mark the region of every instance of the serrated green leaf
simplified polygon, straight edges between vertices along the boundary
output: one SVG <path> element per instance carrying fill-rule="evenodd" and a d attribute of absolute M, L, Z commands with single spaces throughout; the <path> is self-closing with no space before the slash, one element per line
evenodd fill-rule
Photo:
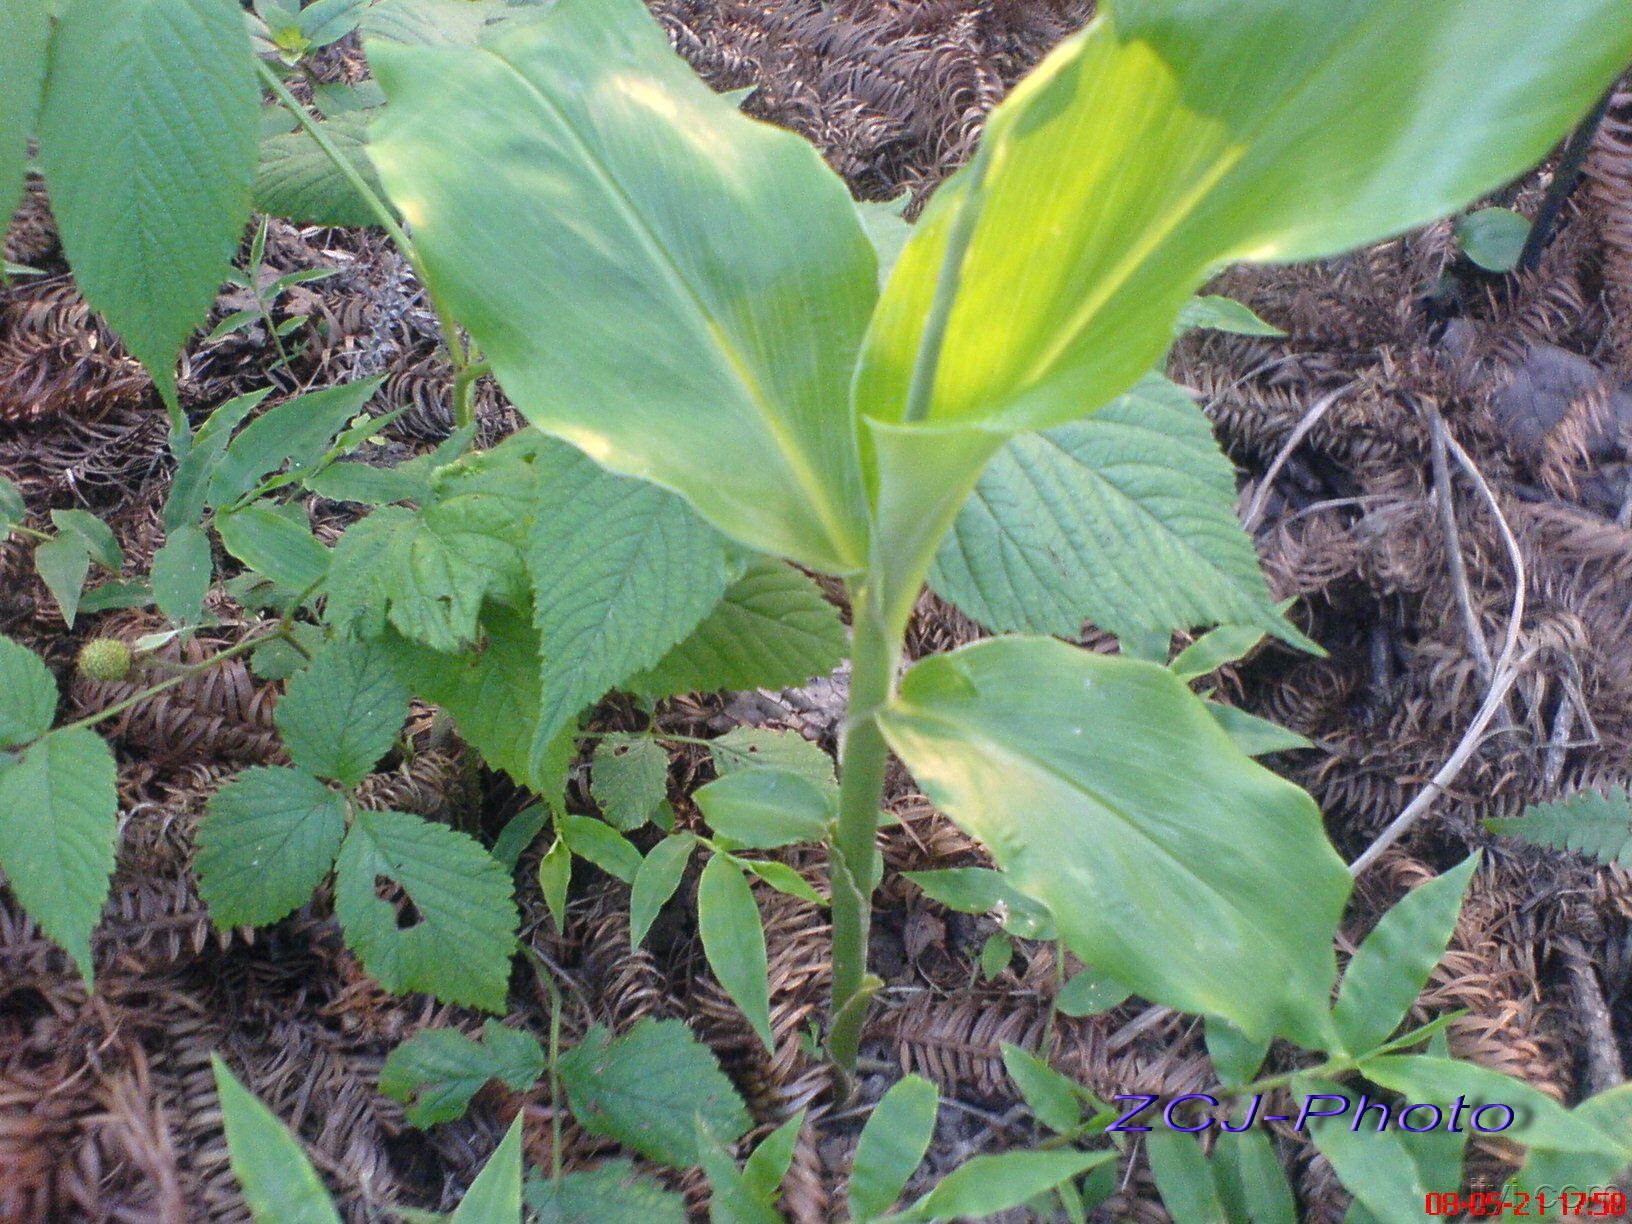
<path fill-rule="evenodd" d="M 254 502 L 234 512 L 217 515 L 216 528 L 226 550 L 251 569 L 296 593 L 319 587 L 329 573 L 332 554 L 294 514 L 277 509 L 264 502 Z"/>
<path fill-rule="evenodd" d="M 572 853 L 564 840 L 558 836 L 551 847 L 541 859 L 538 870 L 538 881 L 541 891 L 558 931 L 565 931 L 566 897 L 571 878 Z"/>
<path fill-rule="evenodd" d="M 0 78 L 0 220 L 0 226 L 9 222 L 22 194 L 31 137 L 35 134 L 46 74 L 51 26 L 48 5 L 26 0 L 0 6 L 0 45 L 7 47 L 7 70 Z"/>
<path fill-rule="evenodd" d="M 1072 1150 L 1052 1151 L 1018 1150 L 995 1155 L 975 1156 L 950 1174 L 906 1212 L 889 1219 L 900 1222 L 989 1216 L 1019 1206 L 1117 1156 L 1114 1150 L 1086 1152 Z"/>
<path fill-rule="evenodd" d="M 172 621 L 191 623 L 199 618 L 213 578 L 213 566 L 209 538 L 199 526 L 185 524 L 169 532 L 163 545 L 154 555 L 151 574 L 154 598 L 161 612 Z"/>
<path fill-rule="evenodd" d="M 1532 806 L 1518 819 L 1489 818 L 1484 824 L 1491 832 L 1521 838 L 1531 843 L 1593 856 L 1604 864 L 1632 867 L 1632 794 L 1623 788 L 1600 792 L 1584 791 L 1562 800 Z"/>
<path fill-rule="evenodd" d="M 613 476 L 586 457 L 558 446 L 558 465 L 548 485 L 549 513 L 541 514 L 528 547 L 527 564 L 534 591 L 534 623 L 540 634 L 542 702 L 535 742 L 540 748 L 585 707 L 640 669 L 650 667 L 691 631 L 719 600 L 728 579 L 723 539 L 678 497 L 653 485 Z"/>
<path fill-rule="evenodd" d="M 591 792 L 607 821 L 620 831 L 630 832 L 646 824 L 666 796 L 669 764 L 667 753 L 650 736 L 608 735 L 597 744 L 592 761 Z"/>
<path fill-rule="evenodd" d="M 208 0 L 66 0 L 58 16 L 39 128 L 40 154 L 63 247 L 81 290 L 153 376 L 168 401 L 175 401 L 173 365 L 182 343 L 213 303 L 249 216 L 261 102 L 249 38 L 240 9 Z"/>
<path fill-rule="evenodd" d="M 118 573 L 124 565 L 123 551 L 110 527 L 100 519 L 87 511 L 71 509 L 51 510 L 51 520 L 61 533 L 76 535 L 84 542 L 92 558 L 102 567 L 113 573 Z"/>
<path fill-rule="evenodd" d="M 769 1051 L 775 1052 L 774 1036 L 770 1027 L 767 953 L 761 915 L 742 869 L 727 855 L 715 854 L 704 867 L 698 886 L 698 923 L 705 954 L 716 978 Z"/>
<path fill-rule="evenodd" d="M 751 1120 L 742 1100 L 709 1049 L 696 1040 L 684 1024 L 675 1020 L 658 1021 L 648 1017 L 638 1022 L 628 1033 L 614 1039 L 605 1028 L 594 1027 L 578 1046 L 559 1057 L 558 1071 L 575 1118 L 588 1133 L 610 1138 L 653 1160 L 684 1170 L 697 1163 L 696 1120 L 699 1116 L 722 1142 L 732 1142 L 746 1132 Z"/>
<path fill-rule="evenodd" d="M 484 1166 L 451 1217 L 450 1224 L 522 1224 L 522 1179 L 523 1169 L 522 1146 L 523 1114 L 518 1112 L 500 1145 Z"/>
<path fill-rule="evenodd" d="M 1218 447 L 1208 422 L 1186 392 L 1164 378 L 1153 375 L 1085 421 L 1013 439 L 985 470 L 936 558 L 929 580 L 938 592 L 990 629 L 1075 637 L 1086 619 L 1120 636 L 1222 623 L 1242 624 L 1298 642 L 1301 638 L 1275 609 L 1251 540 L 1235 517 L 1235 471 Z"/>
<path fill-rule="evenodd" d="M 369 378 L 296 396 L 267 410 L 233 437 L 215 466 L 208 483 L 208 504 L 213 507 L 227 506 L 255 489 L 266 477 L 287 467 L 298 472 L 321 461 L 337 434 L 362 411 L 384 379 Z"/>
<path fill-rule="evenodd" d="M 1326 838 L 1313 800 L 1240 753 L 1183 681 L 1153 664 L 1099 655 L 1045 639 L 996 639 L 922 661 L 908 673 L 897 699 L 878 717 L 886 738 L 936 805 L 987 845 L 1010 885 L 1051 911 L 1070 950 L 1150 1001 L 1226 1019 L 1255 1039 L 1281 1033 L 1318 1048 L 1332 1033 L 1328 1001 L 1335 970 L 1332 942 L 1351 886 L 1348 871 Z"/>
<path fill-rule="evenodd" d="M 5 533 L 11 528 L 24 522 L 27 515 L 26 503 L 16 485 L 8 478 L 0 475 L 0 533 Z"/>
<path fill-rule="evenodd" d="M 477 842 L 453 829 L 405 813 L 359 811 L 338 857 L 334 908 L 349 945 L 359 954 L 365 968 L 388 990 L 398 993 L 424 990 L 444 1001 L 503 1012 L 518 919 L 508 874 Z M 376 895 L 376 878 L 383 877 L 402 887 L 418 915 L 417 923 L 401 928 L 394 908 Z"/>
<path fill-rule="evenodd" d="M 29 746 L 14 763 L 0 772 L 0 862 L 15 897 L 48 937 L 67 951 L 88 983 L 93 976 L 90 938 L 106 900 L 115 857 L 117 799 L 115 762 L 107 746 L 94 732 L 81 728 L 60 730 Z"/>
<path fill-rule="evenodd" d="M 585 859 L 625 883 L 632 883 L 642 863 L 640 852 L 625 838 L 603 821 L 590 817 L 567 815 L 558 818 L 557 825 L 562 838 L 574 854 Z"/>
<path fill-rule="evenodd" d="M 299 1143 L 280 1121 L 233 1076 L 219 1056 L 212 1052 L 211 1061 L 225 1130 L 230 1162 L 255 1224 L 340 1224 L 339 1214 Z"/>
<path fill-rule="evenodd" d="M 536 1174 L 529 1176 L 525 1189 L 526 1202 L 538 1216 L 538 1224 L 625 1224 L 626 1220 L 637 1219 L 644 1224 L 686 1224 L 687 1218 L 683 1200 L 652 1180 L 639 1174 L 629 1160 L 606 1161 L 590 1171 L 566 1174 L 552 1181 Z"/>
<path fill-rule="evenodd" d="M 892 1085 L 873 1109 L 858 1141 L 847 1193 L 852 1217 L 859 1222 L 880 1217 L 892 1207 L 922 1160 L 933 1137 L 938 1109 L 938 1091 L 932 1082 L 910 1073 Z"/>
<path fill-rule="evenodd" d="M 380 224 L 374 209 L 305 130 L 273 134 L 262 140 L 252 194 L 257 210 L 304 224 L 363 227 Z M 384 197 L 366 149 L 369 113 L 345 114 L 319 121 L 318 126 L 376 194 Z"/>
<path fill-rule="evenodd" d="M 748 546 L 828 572 L 854 572 L 866 559 L 865 498 L 854 430 L 844 406 L 859 341 L 876 294 L 876 259 L 847 190 L 805 141 L 748 118 L 697 79 L 638 0 L 560 4 L 528 20 L 505 22 L 484 33 L 478 47 L 371 45 L 371 62 L 390 102 L 369 146 L 383 182 L 412 225 L 434 289 L 468 328 L 518 409 L 541 428 L 571 440 L 610 468 L 678 490 L 710 521 Z M 538 207 L 541 172 L 550 179 L 551 207 Z"/>
<path fill-rule="evenodd" d="M 85 542 L 77 535 L 66 533 L 38 544 L 34 551 L 34 562 L 36 570 L 57 603 L 66 625 L 72 629 L 76 618 L 85 581 L 89 573 L 91 557 Z"/>
<path fill-rule="evenodd" d="M 743 577 L 731 585 L 700 625 L 652 668 L 629 681 L 627 687 L 653 700 L 687 692 L 792 688 L 832 671 L 847 653 L 847 632 L 835 609 L 811 580 L 785 564 L 756 558 Z"/>
<path fill-rule="evenodd" d="M 55 717 L 58 693 L 55 679 L 38 655 L 0 634 L 0 749 L 12 748 L 35 740 L 49 730 Z"/>
<path fill-rule="evenodd" d="M 710 751 L 717 773 L 722 777 L 741 770 L 756 768 L 771 768 L 799 774 L 824 787 L 836 786 L 835 762 L 824 750 L 795 731 L 756 727 L 743 725 L 709 742 Z"/>
<path fill-rule="evenodd" d="M 636 948 L 643 941 L 658 913 L 679 887 L 696 841 L 690 833 L 681 832 L 665 838 L 646 854 L 632 881 L 629 925 L 631 946 Z"/>
<path fill-rule="evenodd" d="M 1001 1046 L 1002 1056 L 1006 1071 L 1037 1120 L 1055 1132 L 1066 1134 L 1074 1132 L 1081 1124 L 1081 1105 L 1073 1082 L 1036 1055 L 1005 1041 Z"/>
<path fill-rule="evenodd" d="M 292 677 L 274 715 L 285 746 L 296 766 L 318 776 L 335 779 L 348 786 L 357 785 L 392 747 L 407 716 L 408 693 L 392 667 L 387 652 L 371 643 L 341 640 L 324 649 L 307 669 Z"/>
<path fill-rule="evenodd" d="M 547 1069 L 547 1057 L 536 1037 L 491 1019 L 485 1023 L 480 1043 L 449 1027 L 425 1030 L 392 1050 L 381 1069 L 378 1086 L 383 1094 L 408 1105 L 407 1118 L 412 1125 L 422 1128 L 463 1117 L 475 1094 L 492 1079 L 500 1081 L 516 1092 L 526 1092 Z"/>
<path fill-rule="evenodd" d="M 1176 1224 L 1229 1224 L 1218 1197 L 1211 1170 L 1194 1136 L 1158 1129 L 1146 1137 L 1146 1148 L 1151 1167 L 1162 1202 Z"/>
<path fill-rule="evenodd" d="M 1457 241 L 1468 258 L 1485 270 L 1498 273 L 1509 273 L 1516 267 L 1530 234 L 1531 225 L 1528 219 L 1510 209 L 1493 207 L 1477 210 L 1458 219 L 1455 228 Z"/>
<path fill-rule="evenodd" d="M 1333 1014 L 1341 1047 L 1354 1054 L 1362 1054 L 1385 1042 L 1405 1018 L 1452 938 L 1466 888 L 1481 857 L 1476 852 L 1455 868 L 1412 890 L 1382 917 L 1348 963 Z"/>
<path fill-rule="evenodd" d="M 736 845 L 747 848 L 768 849 L 804 842 L 822 842 L 836 816 L 836 795 L 804 775 L 775 768 L 757 768 L 730 773 L 695 791 L 692 798 L 715 833 Z"/>
<path fill-rule="evenodd" d="M 345 798 L 305 773 L 281 767 L 254 767 L 238 775 L 210 797 L 206 819 L 200 823 L 194 867 L 200 894 L 218 928 L 273 923 L 307 902 L 333 866 L 347 827 Z"/>
<path fill-rule="evenodd" d="M 1286 336 L 1285 331 L 1265 321 L 1243 303 L 1221 295 L 1198 295 L 1190 300 L 1180 311 L 1177 327 L 1181 330 L 1201 328 L 1243 335 L 1273 338 Z"/>

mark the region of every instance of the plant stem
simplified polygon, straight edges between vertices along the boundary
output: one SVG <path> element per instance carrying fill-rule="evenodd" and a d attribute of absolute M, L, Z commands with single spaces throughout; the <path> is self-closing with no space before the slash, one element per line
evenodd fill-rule
<path fill-rule="evenodd" d="M 827 1043 L 839 1077 L 839 1095 L 844 1095 L 855 1069 L 865 1011 L 866 974 L 876 836 L 888 751 L 874 714 L 891 698 L 901 635 L 892 633 L 872 594 L 865 587 L 852 590 L 853 626 L 852 669 L 842 750 L 838 825 L 830 869 L 833 927 L 832 1029 Z"/>
<path fill-rule="evenodd" d="M 226 660 L 249 651 L 270 640 L 289 637 L 288 631 L 281 626 L 273 632 L 245 639 L 199 662 L 183 666 L 164 680 L 105 709 L 52 729 L 48 734 L 77 729 L 88 728 L 114 717 L 139 704 Z"/>
<path fill-rule="evenodd" d="M 965 196 L 952 220 L 933 297 L 920 338 L 902 417 L 904 422 L 912 423 L 925 419 L 932 404 L 937 373 L 962 275 L 963 264 L 974 235 L 983 205 L 986 160 L 983 148 L 969 168 L 970 179 Z"/>
<path fill-rule="evenodd" d="M 257 60 L 257 67 L 263 81 L 282 105 L 286 108 L 368 206 L 409 264 L 436 313 L 456 375 L 465 371 L 470 364 L 454 319 L 432 291 L 425 267 L 417 248 L 388 205 L 370 185 L 350 160 L 346 158 L 279 77 L 262 60 Z M 455 395 L 456 428 L 472 423 L 469 397 Z"/>
<path fill-rule="evenodd" d="M 1535 217 L 1515 268 L 1519 272 L 1531 271 L 1538 265 L 1552 236 L 1562 209 L 1575 188 L 1595 136 L 1613 100 L 1615 89 L 1613 84 L 1569 137 L 1556 165 L 1553 179 Z"/>

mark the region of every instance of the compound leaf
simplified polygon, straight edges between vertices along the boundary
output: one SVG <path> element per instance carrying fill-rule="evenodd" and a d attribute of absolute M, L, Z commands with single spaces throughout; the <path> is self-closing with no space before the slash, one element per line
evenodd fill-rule
<path fill-rule="evenodd" d="M 1593 856 L 1606 865 L 1632 866 L 1632 794 L 1623 788 L 1600 793 L 1584 791 L 1562 800 L 1531 806 L 1523 817 L 1515 819 L 1493 818 L 1486 821 L 1486 827 L 1495 833 L 1519 837 L 1531 843 Z"/>
<path fill-rule="evenodd" d="M 274 715 L 288 753 L 298 768 L 353 786 L 361 781 L 393 745 L 407 716 L 408 691 L 392 667 L 388 652 L 369 642 L 339 641 L 322 651 L 309 667 L 292 677 Z"/>
<path fill-rule="evenodd" d="M 200 825 L 194 867 L 200 894 L 218 928 L 273 923 L 307 902 L 332 867 L 346 831 L 346 806 L 343 796 L 307 774 L 283 767 L 257 767 L 244 771 L 210 797 L 206 819 Z"/>
<path fill-rule="evenodd" d="M 696 1120 L 700 1117 L 711 1132 L 725 1142 L 732 1142 L 746 1132 L 751 1120 L 742 1100 L 709 1049 L 697 1041 L 685 1025 L 676 1020 L 656 1020 L 648 1017 L 638 1022 L 629 1032 L 615 1039 L 604 1027 L 593 1028 L 578 1046 L 559 1057 L 558 1071 L 575 1117 L 588 1133 L 608 1137 L 649 1158 L 678 1169 L 697 1164 Z"/>
<path fill-rule="evenodd" d="M 1263 769 L 1239 751 L 1183 682 L 1155 664 L 1095 654 L 1046 639 L 997 639 L 924 660 L 908 673 L 897 700 L 878 717 L 886 738 L 936 805 L 988 846 L 1009 884 L 1050 910 L 1074 953 L 1145 998 L 1187 1011 L 1221 1016 L 1255 1039 L 1280 1033 L 1319 1047 L 1332 1031 L 1327 1002 L 1335 970 L 1332 942 L 1351 885 L 1346 868 L 1325 837 L 1316 805 L 1303 791 Z"/>
<path fill-rule="evenodd" d="M 334 908 L 349 945 L 359 954 L 365 968 L 388 990 L 398 993 L 423 990 L 448 1003 L 464 1004 L 495 1012 L 503 1011 L 518 919 L 508 873 L 477 841 L 448 827 L 399 811 L 359 811 L 338 857 Z M 400 926 L 396 909 L 377 895 L 376 882 L 382 877 L 402 888 L 419 919 L 408 927 Z"/>

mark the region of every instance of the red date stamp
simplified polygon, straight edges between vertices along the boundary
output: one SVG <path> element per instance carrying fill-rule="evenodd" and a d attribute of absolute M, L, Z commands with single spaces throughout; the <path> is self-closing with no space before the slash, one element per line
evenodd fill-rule
<path fill-rule="evenodd" d="M 1499 1192 L 1430 1193 L 1425 1196 L 1425 1214 L 1431 1217 L 1524 1217 L 1540 1219 L 1591 1218 L 1624 1218 L 1627 1214 L 1627 1197 L 1624 1192 L 1608 1187 L 1581 1189 L 1540 1187 L 1534 1192 L 1511 1190 Z"/>

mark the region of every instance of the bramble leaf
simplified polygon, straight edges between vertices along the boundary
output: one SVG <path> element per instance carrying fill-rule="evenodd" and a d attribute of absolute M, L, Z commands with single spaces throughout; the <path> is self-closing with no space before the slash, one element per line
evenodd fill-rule
<path fill-rule="evenodd" d="M 578 1046 L 559 1057 L 558 1071 L 575 1118 L 589 1134 L 611 1138 L 648 1158 L 676 1168 L 688 1168 L 697 1163 L 695 1121 L 699 1116 L 723 1142 L 732 1142 L 744 1133 L 752 1121 L 739 1095 L 709 1049 L 700 1043 L 680 1021 L 641 1019 L 627 1034 L 614 1038 L 601 1026 L 590 1030 Z"/>
<path fill-rule="evenodd" d="M 646 824 L 657 807 L 666 797 L 669 763 L 667 753 L 651 736 L 609 735 L 597 744 L 592 760 L 591 792 L 607 821 L 620 831 L 631 832 Z"/>
<path fill-rule="evenodd" d="M 408 692 L 392 668 L 388 653 L 370 642 L 338 641 L 325 648 L 310 665 L 289 680 L 285 695 L 276 707 L 275 719 L 287 750 L 296 767 L 352 787 L 361 781 L 390 749 L 401 730 L 408 713 Z"/>
<path fill-rule="evenodd" d="M 12 748 L 35 740 L 49 730 L 55 717 L 58 693 L 55 679 L 39 656 L 7 637 L 0 636 L 0 749 Z"/>
<path fill-rule="evenodd" d="M 480 1043 L 451 1028 L 426 1029 L 392 1050 L 381 1069 L 378 1086 L 383 1094 L 408 1105 L 407 1118 L 418 1129 L 463 1117 L 475 1094 L 491 1080 L 499 1080 L 516 1092 L 525 1092 L 544 1074 L 548 1061 L 538 1040 L 529 1033 L 490 1020 L 485 1022 Z"/>
<path fill-rule="evenodd" d="M 629 1160 L 605 1161 L 593 1170 L 566 1174 L 552 1181 L 534 1173 L 528 1179 L 525 1188 L 526 1201 L 537 1215 L 539 1224 L 620 1224 L 634 1218 L 645 1224 L 686 1224 L 687 1218 L 683 1200 L 651 1179 L 640 1175 Z"/>
<path fill-rule="evenodd" d="M 505 869 L 474 840 L 446 826 L 401 812 L 359 811 L 338 857 L 334 907 L 348 944 L 359 954 L 365 968 L 388 990 L 397 993 L 424 990 L 443 1000 L 498 1012 L 504 1009 L 518 917 Z M 378 897 L 375 882 L 382 877 L 401 887 L 418 916 L 413 925 L 401 927 L 395 907 Z"/>
<path fill-rule="evenodd" d="M 93 975 L 90 937 L 104 907 L 115 858 L 117 797 L 115 761 L 105 742 L 92 731 L 80 728 L 59 730 L 30 745 L 16 761 L 0 769 L 0 860 L 13 894 L 46 935 L 67 951 L 88 983 Z"/>
<path fill-rule="evenodd" d="M 795 731 L 741 725 L 711 741 L 709 747 L 716 771 L 722 777 L 738 771 L 757 768 L 770 768 L 798 774 L 825 788 L 837 786 L 834 760 L 824 750 Z"/>
<path fill-rule="evenodd" d="M 346 805 L 343 796 L 304 772 L 280 767 L 253 767 L 238 775 L 209 798 L 207 817 L 200 823 L 194 867 L 200 893 L 217 928 L 273 923 L 307 902 L 333 866 L 346 830 Z"/>

